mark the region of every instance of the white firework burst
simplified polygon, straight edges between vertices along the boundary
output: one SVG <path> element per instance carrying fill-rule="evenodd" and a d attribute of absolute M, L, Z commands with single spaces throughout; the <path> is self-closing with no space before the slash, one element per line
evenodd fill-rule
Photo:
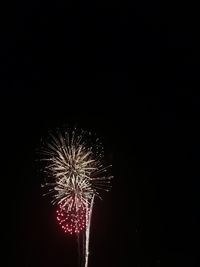
<path fill-rule="evenodd" d="M 63 133 L 59 132 L 55 135 L 50 134 L 50 141 L 42 148 L 42 152 L 45 157 L 41 159 L 47 162 L 45 169 L 52 182 L 46 182 L 43 186 L 49 187 L 48 194 L 53 194 L 53 203 L 59 204 L 61 208 L 67 209 L 67 211 L 73 210 L 77 211 L 89 205 L 94 195 L 95 196 L 99 196 L 99 190 L 104 190 L 108 191 L 110 186 L 109 183 L 112 176 L 107 176 L 106 172 L 109 166 L 104 167 L 102 162 L 103 154 L 102 146 L 98 142 L 93 146 L 89 146 L 85 140 L 86 133 L 82 131 L 81 134 L 77 134 L 74 130 L 72 133 L 66 132 Z"/>

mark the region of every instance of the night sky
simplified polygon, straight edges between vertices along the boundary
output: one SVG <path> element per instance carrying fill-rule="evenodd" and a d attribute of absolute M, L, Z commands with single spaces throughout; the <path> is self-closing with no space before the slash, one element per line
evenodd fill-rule
<path fill-rule="evenodd" d="M 144 267 L 171 266 L 198 266 L 195 256 L 196 249 L 193 238 L 196 234 L 195 227 L 199 225 L 199 175 L 198 170 L 200 141 L 199 136 L 200 95 L 192 89 L 198 88 L 199 78 L 197 78 L 199 53 L 195 49 L 193 34 L 189 24 L 181 18 L 178 23 L 175 10 L 171 15 L 162 16 L 159 2 L 146 1 L 127 5 L 116 2 L 114 6 L 104 2 L 76 3 L 64 1 L 45 2 L 37 1 L 16 2 L 13 7 L 6 10 L 1 37 L 1 152 L 3 166 L 1 176 L 1 208 L 3 245 L 7 252 L 5 266 L 36 267 L 77 267 L 77 246 L 75 238 L 64 234 L 56 222 L 55 210 L 48 198 L 42 197 L 41 183 L 43 177 L 39 170 L 37 150 L 40 146 L 40 140 L 46 136 L 48 131 L 64 125 L 77 126 L 95 133 L 101 138 L 105 148 L 107 161 L 113 165 L 112 170 L 114 177 L 112 191 L 104 195 L 103 201 L 96 201 L 92 219 L 89 267 L 119 267 L 123 266 Z M 193 254 L 189 255 L 189 247 L 193 249 Z"/>

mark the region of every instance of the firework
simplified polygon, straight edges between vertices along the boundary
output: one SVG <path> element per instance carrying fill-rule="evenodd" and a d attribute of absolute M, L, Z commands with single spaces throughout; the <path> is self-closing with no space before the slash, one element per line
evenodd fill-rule
<path fill-rule="evenodd" d="M 95 197 L 100 197 L 100 191 L 103 190 L 108 191 L 110 187 L 110 181 L 113 177 L 107 175 L 108 166 L 104 166 L 103 161 L 103 149 L 97 138 L 93 144 L 94 145 L 89 145 L 90 142 L 83 131 L 79 134 L 75 131 L 71 132 L 58 132 L 54 135 L 50 134 L 49 140 L 42 148 L 43 160 L 46 164 L 44 170 L 47 175 L 46 181 L 43 185 L 47 190 L 47 194 L 51 194 L 53 204 L 57 205 L 57 219 L 65 233 L 78 234 L 84 230 L 85 230 L 85 266 L 88 266 L 89 242 L 89 236 L 91 217 L 94 200 Z"/>

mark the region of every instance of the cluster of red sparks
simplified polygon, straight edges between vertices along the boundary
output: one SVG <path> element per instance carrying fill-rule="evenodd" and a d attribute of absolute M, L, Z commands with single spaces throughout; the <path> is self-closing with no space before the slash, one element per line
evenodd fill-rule
<path fill-rule="evenodd" d="M 74 208 L 73 207 L 70 211 L 60 206 L 59 206 L 57 210 L 56 209 L 57 214 L 57 218 L 58 222 L 62 228 L 65 233 L 76 234 L 80 233 L 80 232 L 86 228 L 87 218 L 88 210 L 82 206 L 78 211 Z"/>

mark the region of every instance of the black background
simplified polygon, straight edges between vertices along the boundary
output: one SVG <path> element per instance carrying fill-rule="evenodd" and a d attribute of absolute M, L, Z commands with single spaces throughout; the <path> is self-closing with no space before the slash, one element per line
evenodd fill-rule
<path fill-rule="evenodd" d="M 6 266 L 70 266 L 76 266 L 77 262 L 76 242 L 74 238 L 64 235 L 55 222 L 55 212 L 48 199 L 42 197 L 41 185 L 42 177 L 38 169 L 36 150 L 48 131 L 65 124 L 78 126 L 96 133 L 102 140 L 105 146 L 107 159 L 112 162 L 114 178 L 112 191 L 104 197 L 104 201 L 96 201 L 92 222 L 89 266 L 146 266 L 181 266 L 186 263 L 190 266 L 197 266 L 193 237 L 197 234 L 195 228 L 199 222 L 198 208 L 199 182 L 198 169 L 195 164 L 199 162 L 199 94 L 193 91 L 198 87 L 199 53 L 196 48 L 198 44 L 195 35 L 195 15 L 177 17 L 175 9 L 169 14 L 161 14 L 160 3 L 146 1 L 126 5 L 118 2 L 111 5 L 101 2 L 88 3 L 28 1 L 29 3 L 19 2 L 7 9 L 3 21 L 1 35 L 1 123 L 2 173 L 1 177 L 2 235 L 6 237 L 2 243 L 6 249 Z M 188 252 L 192 247 L 193 255 Z"/>

